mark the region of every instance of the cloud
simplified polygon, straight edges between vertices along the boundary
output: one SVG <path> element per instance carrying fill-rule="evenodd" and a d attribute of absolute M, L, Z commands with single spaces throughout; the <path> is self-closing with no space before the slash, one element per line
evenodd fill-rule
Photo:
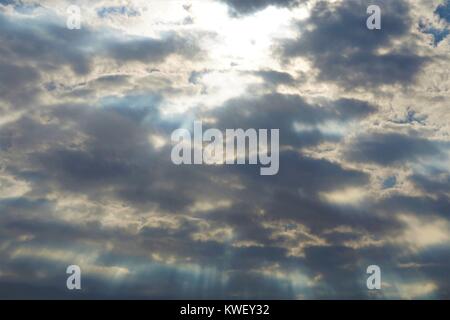
<path fill-rule="evenodd" d="M 434 16 L 430 19 L 421 19 L 419 22 L 419 28 L 423 33 L 432 35 L 433 39 L 433 44 L 436 48 L 443 40 L 445 40 L 450 33 L 449 25 L 450 21 L 450 1 L 446 1 L 441 3 L 435 8 L 434 12 Z"/>
<path fill-rule="evenodd" d="M 23 107 L 36 99 L 40 92 L 39 88 L 36 86 L 36 82 L 40 79 L 40 75 L 38 71 L 32 67 L 15 65 L 10 63 L 0 62 L 0 94 L 4 100 L 19 107 Z M 19 87 L 22 89 L 20 93 L 15 89 Z"/>
<path fill-rule="evenodd" d="M 444 172 L 438 172 L 435 174 L 424 175 L 422 174 L 415 174 L 410 178 L 418 187 L 425 191 L 435 195 L 440 194 L 447 194 L 450 190 L 450 178 L 448 174 Z"/>
<path fill-rule="evenodd" d="M 196 54 L 196 50 L 194 42 L 176 35 L 169 35 L 164 39 L 152 39 L 135 37 L 122 41 L 114 42 L 106 46 L 106 50 L 111 57 L 118 61 L 131 61 L 154 62 L 160 62 L 172 54 L 178 54 L 182 56 L 191 57 L 191 58 Z"/>
<path fill-rule="evenodd" d="M 428 296 L 432 293 L 436 291 L 437 287 L 437 285 L 431 282 L 419 282 L 417 283 L 413 283 L 403 284 L 398 287 L 398 289 L 400 292 L 400 296 L 404 299 L 419 299 Z"/>
<path fill-rule="evenodd" d="M 431 246 L 450 244 L 450 237 L 448 234 L 450 227 L 446 220 L 434 219 L 420 220 L 414 217 L 404 215 L 399 217 L 400 220 L 407 225 L 407 229 L 400 237 L 399 241 L 405 241 L 415 248 L 422 249 Z"/>
<path fill-rule="evenodd" d="M 309 60 L 318 71 L 319 80 L 335 82 L 347 88 L 400 84 L 407 84 L 413 82 L 416 75 L 427 60 L 414 50 L 414 45 L 401 45 L 401 39 L 409 33 L 411 22 L 408 3 L 402 1 L 388 2 L 376 1 L 369 4 L 376 4 L 381 7 L 383 20 L 381 31 L 370 31 L 365 26 L 365 13 L 369 3 L 365 1 L 341 1 L 333 3 L 326 1 L 318 1 L 308 18 L 298 23 L 300 35 L 297 39 L 284 40 L 281 44 L 281 53 L 284 58 L 304 57 Z"/>
<path fill-rule="evenodd" d="M 44 71 L 69 65 L 76 75 L 85 75 L 93 71 L 93 59 L 104 58 L 118 62 L 133 61 L 138 61 L 146 63 L 163 61 L 172 54 L 193 58 L 198 51 L 195 40 L 181 37 L 174 33 L 169 34 L 160 39 L 125 35 L 117 36 L 115 30 L 106 28 L 100 31 L 84 27 L 83 31 L 75 31 L 64 28 L 65 22 L 51 15 L 48 22 L 44 22 L 30 18 L 17 17 L 13 19 L 4 15 L 0 15 L 0 25 L 5 32 L 1 36 L 1 43 L 2 60 L 7 61 L 17 60 L 38 66 Z"/>
<path fill-rule="evenodd" d="M 264 70 L 260 71 L 254 72 L 254 74 L 261 77 L 265 82 L 266 83 L 268 83 L 276 85 L 282 84 L 287 85 L 291 85 L 295 84 L 295 79 L 289 73 L 276 71 L 272 70 Z"/>
<path fill-rule="evenodd" d="M 429 140 L 415 136 L 393 133 L 381 133 L 377 134 L 371 134 L 363 136 L 359 136 L 356 141 L 350 145 L 346 153 L 347 158 L 352 161 L 375 163 L 381 165 L 391 165 L 400 164 L 407 161 L 416 161 L 422 158 L 426 158 L 438 156 L 441 152 L 437 143 L 434 143 Z"/>
<path fill-rule="evenodd" d="M 328 140 L 332 141 L 340 138 L 320 130 L 319 125 L 334 121 L 343 123 L 360 120 L 368 116 L 375 111 L 375 107 L 366 102 L 353 99 L 326 100 L 311 104 L 305 101 L 300 95 L 268 94 L 258 97 L 244 97 L 229 100 L 221 107 L 209 112 L 206 116 L 216 119 L 215 126 L 221 128 L 284 128 L 280 143 L 296 147 L 315 145 Z M 303 131 L 296 130 L 296 124 L 304 125 L 308 128 Z"/>
<path fill-rule="evenodd" d="M 230 12 L 234 15 L 246 15 L 251 14 L 264 9 L 269 6 L 286 7 L 292 7 L 299 4 L 302 0 L 219 0 L 226 3 L 230 8 Z"/>

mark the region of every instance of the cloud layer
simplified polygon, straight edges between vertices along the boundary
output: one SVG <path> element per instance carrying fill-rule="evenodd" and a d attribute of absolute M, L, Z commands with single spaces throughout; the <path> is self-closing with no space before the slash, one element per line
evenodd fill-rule
<path fill-rule="evenodd" d="M 68 2 L 62 1 L 0 1 L 0 292 L 0 298 L 186 298 L 190 299 L 257 298 L 291 299 L 338 298 L 449 298 L 450 194 L 448 105 L 450 82 L 448 75 L 450 52 L 448 37 L 429 31 L 448 28 L 448 3 L 440 1 L 296 1 L 292 0 L 242 1 L 233 0 L 175 1 L 136 1 L 130 6 L 111 0 L 98 2 L 78 1 L 82 14 L 81 30 L 66 29 Z M 170 161 L 172 131 L 179 128 L 191 129 L 194 120 L 203 120 L 206 128 L 280 129 L 280 172 L 274 176 L 260 176 L 256 166 L 176 166 Z M 72 264 L 81 266 L 83 291 L 67 291 L 65 269 Z M 382 8 L 382 30 L 373 32 L 366 28 L 368 2 Z M 373 264 L 381 266 L 383 283 L 381 291 L 368 291 L 366 267 Z"/>

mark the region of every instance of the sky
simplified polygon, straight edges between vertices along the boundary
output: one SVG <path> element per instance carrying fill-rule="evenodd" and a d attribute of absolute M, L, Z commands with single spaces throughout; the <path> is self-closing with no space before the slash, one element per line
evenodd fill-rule
<path fill-rule="evenodd" d="M 132 1 L 0 0 L 0 299 L 450 299 L 450 73 L 450 0 L 170 0 Z M 197 119 L 214 128 L 280 129 L 280 165 L 278 175 L 260 176 L 258 167 L 247 165 L 173 165 L 171 133 L 178 128 L 190 128 Z M 66 267 L 77 264 L 82 270 L 82 290 L 68 291 Z M 368 30 L 366 8 L 373 3 L 381 8 L 381 30 Z M 382 277 L 382 290 L 367 290 L 368 265 L 379 265 Z M 81 29 L 67 29 L 68 6 L 77 4 L 81 13 Z"/>

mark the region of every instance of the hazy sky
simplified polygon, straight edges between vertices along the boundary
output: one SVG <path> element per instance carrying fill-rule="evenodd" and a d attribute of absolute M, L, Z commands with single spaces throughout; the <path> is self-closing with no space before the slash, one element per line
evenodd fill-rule
<path fill-rule="evenodd" d="M 284 299 L 347 298 L 450 298 L 450 75 L 450 0 L 228 0 L 56 1 L 0 0 L 0 298 L 280 298 Z M 280 129 L 280 171 L 275 176 L 260 176 L 258 166 L 175 166 L 171 161 L 171 133 L 178 128 L 190 128 L 196 119 L 220 129 L 233 128 Z M 82 291 L 66 290 L 66 267 L 75 264 L 82 268 Z M 366 286 L 368 265 L 379 265 L 382 273 L 382 291 L 369 291 Z M 367 5 L 379 4 L 382 14 L 382 30 L 367 30 Z M 66 8 L 72 4 L 81 8 L 81 30 L 68 30 Z"/>

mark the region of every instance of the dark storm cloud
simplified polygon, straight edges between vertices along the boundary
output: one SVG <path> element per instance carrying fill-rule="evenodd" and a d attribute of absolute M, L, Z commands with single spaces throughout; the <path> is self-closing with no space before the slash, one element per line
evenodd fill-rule
<path fill-rule="evenodd" d="M 259 71 L 253 72 L 253 74 L 262 78 L 265 82 L 265 84 L 278 85 L 293 85 L 296 83 L 296 79 L 291 75 L 289 73 L 276 71 L 272 70 L 263 70 Z"/>
<path fill-rule="evenodd" d="M 224 2 L 229 6 L 231 15 L 244 15 L 251 14 L 264 9 L 271 5 L 279 7 L 293 7 L 306 0 L 221 0 L 219 1 Z"/>
<path fill-rule="evenodd" d="M 394 165 L 425 158 L 435 157 L 441 154 L 438 143 L 413 135 L 409 135 L 394 133 L 380 133 L 376 134 L 368 134 L 359 136 L 356 140 L 346 151 L 346 158 L 352 161 L 368 163 L 374 163 L 382 165 Z"/>
<path fill-rule="evenodd" d="M 58 120 L 75 126 L 76 136 L 84 136 L 88 137 L 82 149 L 72 148 L 53 142 L 53 147 L 42 151 L 36 150 L 29 158 L 38 171 L 43 171 L 48 182 L 72 191 L 89 193 L 91 197 L 95 197 L 114 185 L 115 195 L 136 206 L 142 206 L 156 204 L 162 208 L 171 210 L 186 208 L 197 198 L 196 193 L 213 196 L 223 195 L 222 185 L 213 183 L 208 177 L 210 174 L 221 175 L 233 173 L 253 176 L 253 169 L 241 171 L 231 167 L 221 168 L 176 167 L 169 162 L 170 149 L 165 147 L 160 150 L 153 149 L 148 138 L 151 133 L 157 133 L 168 137 L 177 124 L 159 120 L 157 111 L 158 99 L 151 98 L 126 97 L 121 101 L 110 103 L 101 108 L 92 108 L 81 106 L 61 106 L 55 109 L 53 114 Z M 285 134 L 280 141 L 284 144 L 301 146 L 306 143 L 318 143 L 322 134 L 318 130 L 312 132 L 318 136 L 299 134 L 293 130 L 293 121 L 319 123 L 328 119 L 347 120 L 364 116 L 373 111 L 373 107 L 361 101 L 351 100 L 327 101 L 324 107 L 313 106 L 309 105 L 297 96 L 272 95 L 250 101 L 230 101 L 227 107 L 213 113 L 222 127 L 264 128 L 277 118 L 277 124 Z M 22 119 L 6 128 L 4 132 L 16 137 L 11 145 L 26 147 L 27 145 L 20 141 L 30 139 L 29 147 L 50 143 L 57 135 L 51 125 L 36 125 L 18 126 L 26 120 Z M 339 176 L 339 167 L 331 165 L 327 171 L 327 164 L 282 154 L 283 165 L 293 169 L 297 165 L 301 167 L 309 163 L 309 173 L 324 170 L 330 174 L 336 170 L 333 181 L 338 185 L 346 176 L 346 172 Z M 312 187 L 322 180 L 308 179 L 310 191 L 322 188 L 333 188 L 334 184 L 328 182 Z M 295 175 L 281 175 L 277 184 L 290 185 L 289 180 L 295 186 Z M 169 185 L 177 186 L 178 192 L 173 189 L 160 189 L 158 181 L 163 175 Z M 247 118 L 240 112 L 242 104 L 247 104 L 247 109 L 260 116 Z M 202 188 L 203 183 L 209 183 L 209 189 L 206 193 Z M 61 132 L 61 137 L 68 136 L 70 132 Z M 46 181 L 38 181 L 42 189 Z M 306 176 L 300 176 L 298 180 L 305 180 Z M 315 164 L 320 167 L 313 171 Z M 300 174 L 304 171 L 294 170 Z"/>
<path fill-rule="evenodd" d="M 393 46 L 392 42 L 404 36 L 408 35 L 411 23 L 408 4 L 404 1 L 365 1 L 351 0 L 332 4 L 326 1 L 318 2 L 307 19 L 298 23 L 300 34 L 299 38 L 295 40 L 285 40 L 281 45 L 281 51 L 284 58 L 304 57 L 311 61 L 313 65 L 319 72 L 319 80 L 336 82 L 348 88 L 364 86 L 365 87 L 373 86 L 411 83 L 426 60 L 409 47 L 399 45 Z M 369 4 L 376 4 L 381 7 L 382 17 L 382 30 L 368 30 L 366 26 L 367 15 L 366 10 Z M 377 51 L 384 48 L 389 48 L 388 53 L 378 53 Z"/>
<path fill-rule="evenodd" d="M 53 190 L 75 191 L 87 195 L 92 199 L 101 194 L 100 199 L 123 199 L 138 212 L 143 208 L 141 204 L 152 202 L 173 214 L 186 212 L 187 206 L 204 196 L 210 200 L 218 195 L 231 197 L 235 204 L 229 208 L 212 210 L 202 213 L 204 221 L 215 226 L 232 228 L 237 240 L 254 241 L 263 247 L 253 246 L 245 248 L 231 247 L 227 242 L 221 243 L 212 238 L 207 241 L 192 240 L 192 234 L 204 232 L 195 221 L 186 220 L 175 229 L 146 226 L 138 234 L 105 229 L 98 224 L 67 225 L 55 222 L 24 219 L 28 212 L 35 212 L 41 206 L 48 211 L 53 207 L 48 203 L 39 204 L 23 200 L 8 203 L 3 212 L 9 212 L 9 217 L 2 215 L 2 227 L 10 239 L 23 234 L 34 235 L 33 244 L 53 248 L 81 248 L 88 243 L 112 243 L 114 250 L 104 251 L 96 261 L 99 265 L 142 266 L 142 270 L 117 283 L 117 292 L 111 291 L 112 279 L 89 274 L 83 275 L 83 285 L 87 290 L 79 297 L 88 298 L 114 297 L 167 298 L 228 297 L 295 298 L 298 293 L 287 280 L 274 280 L 251 271 L 256 267 L 269 267 L 277 264 L 289 270 L 313 276 L 319 273 L 325 282 L 317 288 L 301 291 L 311 297 L 328 297 L 336 295 L 350 298 L 365 297 L 363 273 L 358 279 L 361 260 L 376 256 L 369 254 L 363 254 L 358 250 L 335 246 L 328 248 L 311 245 L 305 249 L 305 258 L 288 257 L 281 238 L 273 238 L 272 233 L 261 222 L 273 223 L 286 218 L 305 225 L 319 236 L 325 229 L 340 225 L 346 225 L 382 234 L 399 227 L 391 221 L 349 208 L 340 208 L 324 203 L 318 196 L 319 192 L 366 185 L 369 177 L 355 170 L 346 170 L 326 160 L 311 159 L 291 152 L 281 154 L 282 171 L 271 179 L 263 179 L 246 167 L 213 168 L 175 167 L 166 159 L 169 154 L 152 152 L 151 146 L 138 143 L 148 133 L 140 128 L 136 119 L 113 109 L 92 111 L 82 110 L 79 105 L 75 110 L 60 111 L 57 117 L 83 124 L 82 131 L 91 138 L 82 150 L 70 150 L 59 147 L 36 153 L 39 161 L 33 165 L 46 179 L 40 180 L 39 187 L 49 186 Z M 23 256 L 12 260 L 5 258 L 1 268 L 4 273 L 27 274 L 34 284 L 24 293 L 24 287 L 30 283 L 10 276 L 2 278 L 2 286 L 11 290 L 0 292 L 0 296 L 34 296 L 36 286 L 45 291 L 45 297 L 74 297 L 57 289 L 64 280 L 64 262 L 48 261 L 43 258 Z M 180 262 L 197 263 L 205 268 L 200 274 L 194 275 L 172 266 L 153 266 L 159 262 L 140 258 L 150 253 L 164 254 L 177 257 Z M 224 181 L 233 176 L 239 177 L 244 189 L 234 191 L 225 183 L 214 184 L 209 177 Z M 223 273 L 227 275 L 227 281 L 210 282 L 207 271 L 216 269 L 214 279 Z M 257 212 L 262 208 L 267 212 L 263 218 Z M 112 188 L 121 192 L 111 194 L 105 191 Z M 340 238 L 328 236 L 328 240 L 338 242 Z M 38 277 L 43 274 L 49 274 L 45 281 Z M 179 286 L 183 283 L 191 284 L 180 290 Z M 18 216 L 18 209 L 22 207 L 23 214 Z"/>
<path fill-rule="evenodd" d="M 373 205 L 373 209 L 387 213 L 394 212 L 409 212 L 424 217 L 432 215 L 439 216 L 448 220 L 448 213 L 450 209 L 450 199 L 445 195 L 437 193 L 434 197 L 428 196 L 418 196 L 394 194 Z M 428 191 L 433 192 L 433 188 Z"/>
<path fill-rule="evenodd" d="M 282 128 L 280 139 L 280 145 L 301 146 L 315 145 L 323 141 L 338 141 L 340 137 L 322 132 L 316 127 L 328 121 L 334 121 L 343 123 L 364 118 L 375 112 L 376 108 L 367 102 L 353 99 L 326 100 L 312 104 L 305 101 L 301 96 L 295 95 L 269 94 L 258 97 L 245 97 L 233 99 L 225 103 L 225 105 L 211 112 L 210 115 L 218 120 L 217 127 L 222 128 Z M 295 127 L 295 123 L 310 126 L 310 129 L 299 132 Z"/>
<path fill-rule="evenodd" d="M 54 147 L 60 145 L 70 142 L 73 137 L 73 133 L 69 131 L 62 129 L 57 125 L 53 124 L 43 124 L 29 116 L 25 115 L 16 121 L 7 124 L 0 127 L 0 136 L 4 137 L 3 143 L 4 143 L 3 147 L 11 150 L 9 151 L 19 153 L 22 151 L 32 150 L 36 151 L 50 146 Z"/>
<path fill-rule="evenodd" d="M 364 279 L 365 281 L 364 268 L 359 268 L 359 260 L 363 259 L 360 251 L 340 246 L 332 246 L 330 247 L 313 247 L 306 249 L 306 254 L 305 264 L 310 268 L 319 274 L 323 275 L 324 279 L 324 286 L 315 291 L 315 298 L 323 299 L 331 295 L 338 293 L 344 299 L 362 299 L 367 298 L 367 291 L 364 287 Z M 334 284 L 331 286 L 326 286 L 326 284 Z M 346 278 L 349 281 L 341 281 Z"/>
<path fill-rule="evenodd" d="M 107 45 L 106 49 L 109 55 L 118 61 L 125 62 L 130 61 L 160 62 L 172 54 L 177 54 L 188 57 L 192 57 L 197 53 L 198 49 L 195 45 L 194 40 L 190 40 L 176 35 L 177 34 L 171 34 L 162 39 L 154 39 L 139 37 L 134 37 L 124 41 L 120 41 Z"/>
<path fill-rule="evenodd" d="M 97 250 L 91 245 L 96 241 L 103 243 L 108 242 L 114 245 L 112 250 L 103 249 L 96 262 L 103 266 L 137 267 L 137 272 L 126 277 L 126 281 L 116 281 L 108 275 L 83 273 L 83 292 L 79 297 L 86 298 L 107 297 L 120 298 L 144 297 L 163 298 L 188 297 L 195 298 L 208 297 L 224 298 L 234 295 L 238 297 L 253 296 L 257 288 L 270 287 L 270 291 L 258 293 L 259 298 L 277 297 L 294 298 L 294 293 L 285 288 L 290 285 L 288 280 L 280 282 L 249 271 L 256 265 L 263 267 L 284 261 L 288 264 L 294 264 L 298 259 L 286 258 L 284 249 L 270 246 L 266 248 L 233 248 L 215 241 L 194 241 L 189 237 L 192 232 L 199 231 L 198 224 L 185 220 L 180 229 L 170 230 L 154 227 L 144 227 L 138 235 L 106 228 L 97 223 L 81 222 L 76 225 L 52 221 L 43 221 L 29 216 L 31 212 L 51 210 L 50 205 L 39 210 L 40 204 L 24 201 L 17 201 L 10 204 L 1 217 L 0 234 L 11 240 L 24 234 L 33 235 L 33 241 L 26 241 L 13 246 L 0 253 L 3 260 L 0 297 L 35 297 L 35 287 L 44 291 L 40 298 L 74 298 L 68 291 L 57 290 L 64 281 L 67 261 L 50 261 L 38 255 L 32 256 L 14 255 L 17 248 L 33 248 L 33 252 L 39 253 L 41 249 L 70 251 Z M 163 265 L 144 257 L 150 253 L 157 253 L 176 256 L 180 262 L 196 262 L 203 266 L 202 273 L 185 271 L 174 266 Z M 74 258 L 72 263 L 78 263 L 85 271 L 89 265 Z M 227 281 L 221 281 L 208 275 L 212 271 L 214 276 L 227 277 Z M 180 292 L 180 283 L 188 283 L 184 291 Z M 22 206 L 24 213 L 18 216 L 17 211 Z M 118 292 L 111 291 L 111 286 L 118 286 Z M 206 284 L 206 292 L 199 290 L 199 286 L 205 289 Z M 26 280 L 20 275 L 27 275 Z M 23 291 L 28 286 L 30 290 Z M 9 254 L 15 257 L 10 259 Z"/>
<path fill-rule="evenodd" d="M 34 171 L 34 177 L 39 176 L 35 186 L 45 190 L 61 190 L 86 194 L 92 199 L 101 199 L 105 197 L 118 197 L 134 208 L 139 209 L 156 205 L 160 208 L 172 212 L 185 210 L 197 200 L 229 197 L 236 203 L 230 208 L 213 214 L 217 223 L 232 227 L 240 239 L 269 245 L 271 233 L 261 226 L 256 214 L 258 207 L 266 208 L 270 213 L 267 219 L 289 218 L 306 223 L 309 227 L 322 229 L 334 224 L 328 219 L 320 220 L 317 214 L 341 216 L 344 222 L 343 212 L 332 206 L 321 204 L 318 193 L 322 191 L 367 184 L 366 174 L 342 169 L 339 165 L 323 160 L 314 160 L 289 152 L 280 154 L 283 171 L 271 180 L 269 185 L 261 184 L 261 179 L 252 168 L 218 167 L 175 167 L 168 160 L 171 149 L 153 150 L 146 137 L 154 130 L 168 135 L 175 126 L 159 121 L 153 104 L 149 103 L 147 113 L 150 117 L 150 126 L 142 126 L 146 114 L 135 118 L 133 111 L 133 97 L 129 97 L 115 104 L 129 107 L 116 109 L 112 103 L 106 108 L 97 108 L 78 106 L 58 106 L 52 115 L 65 123 L 74 125 L 73 130 L 88 137 L 82 148 L 58 146 L 53 141 L 51 149 L 33 151 L 35 144 L 23 145 L 28 154 L 27 167 Z M 265 125 L 269 119 L 276 120 L 276 124 L 288 128 L 291 124 L 292 114 L 297 115 L 299 121 L 316 123 L 328 118 L 345 119 L 357 118 L 373 110 L 363 102 L 350 100 L 328 105 L 319 110 L 305 103 L 299 96 L 274 96 L 254 100 L 254 109 L 249 102 L 251 113 L 260 116 L 253 119 L 247 119 L 235 113 L 236 109 L 231 107 L 236 101 L 230 102 L 228 107 L 215 114 L 221 124 L 228 126 L 256 127 Z M 227 185 L 225 177 L 239 177 L 247 190 L 233 190 Z M 30 131 L 34 139 L 49 142 L 50 135 L 45 127 Z M 30 172 L 20 169 L 20 164 L 9 163 L 8 170 L 23 178 L 30 177 Z M 10 131 L 14 128 L 20 132 L 22 137 L 26 138 L 25 128 L 33 127 L 11 124 Z M 185 239 L 189 233 L 179 234 L 177 238 Z M 244 121 L 233 122 L 235 115 Z M 211 176 L 224 178 L 213 182 Z M 243 193 L 248 204 L 241 202 Z M 287 117 L 283 117 L 281 111 L 286 111 Z M 161 185 L 160 178 L 164 178 L 165 183 Z M 301 197 L 298 190 L 306 193 Z M 159 249 L 170 250 L 162 245 Z M 198 259 L 203 259 L 199 253 Z"/>
<path fill-rule="evenodd" d="M 153 62 L 160 62 L 172 54 L 193 58 L 198 51 L 195 40 L 172 33 L 160 39 L 141 37 L 124 36 L 120 37 L 111 30 L 95 31 L 85 27 L 81 30 L 70 30 L 66 28 L 65 22 L 52 17 L 45 23 L 41 21 L 33 21 L 25 23 L 19 18 L 11 19 L 0 13 L 0 27 L 3 31 L 0 35 L 0 51 L 3 61 L 19 61 L 36 65 L 42 70 L 49 72 L 66 65 L 70 67 L 77 75 L 85 75 L 92 71 L 93 58 L 110 58 L 120 63 L 128 61 Z M 33 78 L 33 72 L 29 76 Z"/>
<path fill-rule="evenodd" d="M 40 91 L 40 90 L 36 84 L 40 77 L 39 71 L 29 66 L 21 66 L 5 61 L 0 58 L 0 92 L 1 100 L 7 101 L 20 108 L 31 102 L 36 98 Z"/>
<path fill-rule="evenodd" d="M 256 297 L 262 299 L 278 298 L 295 299 L 295 293 L 289 280 L 284 280 L 273 279 L 253 272 L 236 272 L 230 271 L 225 274 L 206 268 L 201 269 L 197 272 L 185 271 L 174 266 L 167 266 L 146 262 L 139 273 L 130 275 L 122 279 L 94 274 L 83 274 L 82 283 L 83 289 L 79 292 L 70 291 L 64 288 L 67 276 L 64 271 L 68 267 L 64 262 L 53 261 L 49 262 L 43 259 L 27 258 L 20 258 L 8 264 L 8 271 L 12 270 L 16 271 L 15 276 L 0 280 L 0 297 L 4 299 L 49 299 L 147 299 L 151 297 L 155 299 L 210 299 L 245 298 Z M 27 275 L 27 281 L 20 277 L 19 274 Z M 130 260 L 129 255 L 121 258 Z M 226 278 L 225 282 L 220 277 Z"/>
<path fill-rule="evenodd" d="M 418 187 L 427 192 L 434 194 L 445 194 L 450 192 L 450 177 L 447 173 L 443 172 L 438 173 L 428 175 L 428 176 L 421 174 L 416 174 L 411 177 L 411 179 Z"/>
<path fill-rule="evenodd" d="M 71 32 L 63 24 L 59 26 L 53 22 L 46 23 L 36 22 L 31 22 L 23 23 L 20 18 L 11 19 L 0 13 L 0 27 L 3 31 L 0 36 L 0 51 L 3 59 L 10 61 L 22 61 L 36 64 L 44 70 L 50 71 L 57 67 L 65 65 L 69 65 L 76 74 L 85 74 L 89 72 L 90 68 L 90 60 L 83 50 L 81 42 L 89 40 L 89 32 L 82 33 L 78 32 Z"/>
<path fill-rule="evenodd" d="M 70 130 L 50 124 L 46 124 L 24 117 L 7 125 L 1 131 L 2 149 L 29 154 L 22 158 L 23 162 L 9 162 L 7 167 L 8 171 L 34 182 L 37 190 L 62 189 L 67 191 L 88 194 L 93 200 L 106 196 L 115 196 L 133 206 L 141 208 L 158 206 L 163 209 L 171 211 L 185 209 L 202 193 L 206 199 L 208 192 L 203 192 L 203 184 L 210 183 L 209 191 L 217 196 L 221 194 L 221 185 L 212 183 L 209 178 L 209 171 L 198 167 L 176 167 L 170 161 L 170 146 L 157 150 L 149 143 L 149 135 L 156 133 L 169 138 L 171 132 L 179 125 L 160 121 L 157 110 L 158 98 L 150 96 L 144 97 L 129 96 L 121 99 L 106 99 L 101 107 L 77 105 L 58 106 L 47 116 L 58 123 L 65 123 Z M 83 144 L 72 142 L 70 138 L 87 137 Z M 164 177 L 167 183 L 161 185 L 160 180 Z M 172 185 L 178 187 L 179 193 L 174 191 Z"/>
<path fill-rule="evenodd" d="M 287 257 L 285 250 L 277 247 L 275 241 L 263 247 L 233 248 L 226 244 L 220 244 L 215 241 L 199 242 L 189 238 L 190 233 L 198 229 L 197 225 L 186 220 L 178 231 L 158 228 L 143 228 L 138 236 L 122 233 L 115 230 L 106 230 L 95 224 L 89 224 L 73 226 L 51 222 L 27 221 L 16 219 L 2 224 L 10 239 L 24 233 L 34 235 L 33 244 L 40 244 L 35 249 L 37 253 L 42 246 L 66 251 L 68 247 L 82 249 L 85 244 L 97 240 L 101 243 L 107 241 L 114 244 L 114 251 L 104 251 L 96 260 L 101 266 L 138 266 L 139 272 L 126 277 L 126 281 L 117 281 L 117 293 L 110 286 L 116 287 L 115 281 L 107 275 L 100 276 L 87 273 L 83 275 L 83 284 L 84 290 L 79 297 L 86 298 L 106 297 L 123 298 L 141 297 L 166 298 L 185 297 L 196 298 L 207 297 L 224 298 L 232 296 L 241 297 L 276 298 L 295 298 L 295 292 L 289 280 L 276 280 L 251 271 L 256 266 L 263 268 L 281 264 L 291 271 L 308 273 L 301 265 L 302 259 Z M 2 288 L 9 288 L 9 291 L 0 291 L 0 297 L 35 297 L 35 287 L 45 290 L 42 297 L 74 298 L 69 293 L 57 290 L 64 281 L 66 264 L 62 261 L 49 261 L 40 256 L 29 257 L 20 255 L 11 260 L 5 258 L 1 268 L 4 274 L 2 278 Z M 181 261 L 200 263 L 203 267 L 202 273 L 192 273 L 172 266 L 162 265 L 140 257 L 152 252 L 176 256 Z M 246 225 L 237 221 L 248 217 L 247 212 L 235 213 L 236 225 Z M 18 276 L 27 274 L 26 282 Z M 20 245 L 25 248 L 31 244 L 25 242 Z M 272 288 L 268 291 L 261 291 L 260 288 Z M 84 262 L 78 262 L 84 271 Z M 26 284 L 29 288 L 28 292 L 23 291 Z M 181 283 L 190 284 L 182 286 L 184 289 L 180 291 Z M 218 280 L 217 277 L 226 277 L 226 280 Z M 28 286 L 31 278 L 34 285 Z M 214 272 L 211 279 L 208 272 Z"/>
<path fill-rule="evenodd" d="M 397 272 L 407 277 L 414 277 L 418 275 L 431 280 L 438 285 L 437 291 L 435 296 L 438 300 L 441 297 L 448 297 L 450 294 L 450 285 L 448 281 L 448 271 L 450 267 L 450 252 L 447 247 L 444 246 L 440 247 L 435 247 L 413 255 L 408 255 L 404 257 L 400 258 L 400 262 L 407 265 L 408 263 L 412 266 L 408 268 L 402 268 Z"/>
<path fill-rule="evenodd" d="M 6 133 L 16 137 L 10 144 L 16 148 L 20 145 L 28 151 L 29 166 L 35 170 L 33 177 L 38 176 L 37 186 L 42 189 L 59 189 L 86 194 L 94 200 L 108 195 L 120 198 L 135 208 L 157 206 L 170 212 L 186 209 L 199 199 L 228 197 L 239 202 L 223 215 L 225 220 L 217 220 L 231 225 L 241 233 L 243 240 L 254 240 L 268 244 L 270 235 L 254 219 L 257 205 L 266 207 L 279 217 L 307 222 L 310 227 L 332 225 L 312 212 L 339 216 L 343 213 L 332 206 L 321 203 L 318 193 L 351 186 L 361 186 L 368 182 L 366 175 L 356 171 L 342 169 L 339 165 L 323 160 L 312 159 L 289 152 L 282 152 L 280 160 L 283 172 L 271 179 L 269 185 L 262 184 L 254 169 L 249 167 L 176 167 L 169 162 L 170 148 L 153 149 L 148 140 L 148 135 L 155 131 L 168 137 L 178 125 L 161 121 L 156 110 L 158 100 L 151 97 L 138 98 L 130 96 L 123 99 L 105 101 L 104 108 L 94 108 L 86 106 L 57 106 L 52 115 L 60 122 L 69 124 L 78 135 L 89 137 L 81 148 L 68 147 L 51 140 L 58 135 L 52 125 L 40 125 L 29 120 L 21 119 L 7 127 Z M 220 128 L 256 128 L 277 127 L 283 130 L 281 141 L 283 145 L 298 147 L 307 144 L 316 144 L 327 137 L 318 130 L 300 134 L 293 129 L 294 121 L 315 126 L 329 120 L 344 122 L 362 118 L 373 112 L 375 108 L 363 101 L 344 99 L 333 101 L 325 101 L 320 105 L 309 105 L 300 96 L 274 94 L 250 99 L 237 99 L 227 102 L 224 107 L 206 115 L 215 117 Z M 225 183 L 211 181 L 210 176 L 224 177 L 229 176 L 240 177 L 241 182 L 246 186 L 246 198 L 252 205 L 240 206 L 242 191 L 233 190 Z M 12 162 L 7 169 L 22 177 L 29 177 L 29 171 L 24 172 Z M 45 150 L 33 149 L 40 145 L 53 146 Z M 18 138 L 31 141 L 29 145 L 21 143 Z M 71 136 L 68 132 L 61 131 L 60 137 Z M 166 182 L 162 185 L 158 182 L 163 177 Z M 231 217 L 237 217 L 236 223 L 232 223 Z M 266 201 L 259 200 L 262 193 Z M 29 121 L 30 125 L 18 125 Z M 243 217 L 249 217 L 247 224 Z M 208 190 L 204 189 L 203 185 L 208 185 Z M 297 190 L 302 190 L 303 196 Z"/>
<path fill-rule="evenodd" d="M 261 219 L 256 213 L 258 208 L 262 208 L 268 213 L 263 219 L 271 224 L 284 219 L 297 222 L 306 226 L 313 232 L 319 234 L 328 228 L 332 228 L 339 225 L 345 225 L 373 232 L 385 232 L 396 227 L 395 223 L 378 216 L 374 213 L 370 213 L 366 207 L 358 208 L 347 206 L 339 206 L 325 202 L 321 196 L 322 192 L 330 192 L 353 187 L 366 188 L 370 178 L 364 173 L 354 170 L 346 170 L 337 164 L 324 160 L 314 159 L 301 156 L 292 152 L 281 152 L 280 157 L 280 173 L 266 181 L 250 170 L 242 168 L 240 176 L 247 187 L 245 191 L 245 201 L 255 207 L 245 207 L 237 210 L 233 216 L 227 211 L 223 213 L 215 211 L 211 218 L 224 219 L 227 223 L 232 225 L 249 239 L 264 242 L 261 235 L 267 238 L 267 244 L 274 244 L 274 240 L 267 236 L 261 231 L 257 231 L 257 221 Z M 244 211 L 247 217 L 255 216 L 249 222 L 247 229 L 245 221 L 241 216 Z"/>

